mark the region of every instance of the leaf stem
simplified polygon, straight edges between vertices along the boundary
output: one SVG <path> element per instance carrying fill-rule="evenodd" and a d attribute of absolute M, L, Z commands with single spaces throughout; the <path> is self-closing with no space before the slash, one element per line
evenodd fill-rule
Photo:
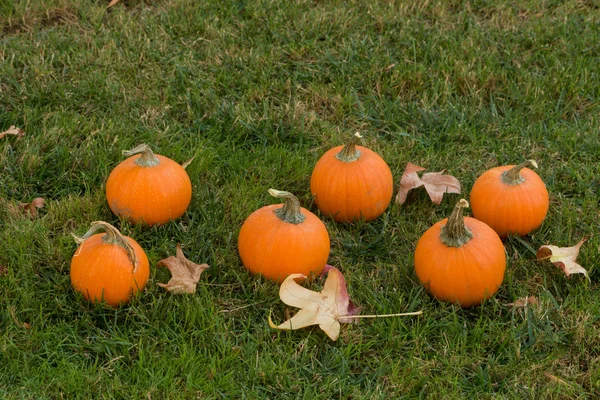
<path fill-rule="evenodd" d="M 369 315 L 362 315 L 346 316 L 338 318 L 340 319 L 345 319 L 364 318 L 383 318 L 388 317 L 409 316 L 423 315 L 422 309 L 421 311 L 402 313 L 389 314 Z"/>

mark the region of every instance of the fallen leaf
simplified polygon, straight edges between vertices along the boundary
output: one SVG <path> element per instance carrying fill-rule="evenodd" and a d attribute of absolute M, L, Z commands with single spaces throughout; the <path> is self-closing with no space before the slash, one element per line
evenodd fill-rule
<path fill-rule="evenodd" d="M 538 303 L 538 299 L 534 296 L 525 296 L 527 297 L 517 299 L 516 302 L 504 304 L 507 306 L 511 306 L 517 308 L 524 308 L 530 306 L 536 306 L 540 303 Z"/>
<path fill-rule="evenodd" d="M 588 238 L 588 236 L 584 236 L 575 246 L 569 247 L 559 247 L 552 245 L 547 245 L 541 246 L 537 252 L 537 259 L 539 260 L 548 259 L 556 266 L 560 267 L 567 276 L 576 273 L 580 273 L 584 275 L 589 279 L 587 272 L 582 266 L 575 262 L 578 255 L 580 248 Z"/>
<path fill-rule="evenodd" d="M 0 276 L 2 276 L 8 274 L 8 268 L 6 266 L 2 265 L 0 265 Z"/>
<path fill-rule="evenodd" d="M 34 199 L 31 203 L 21 203 L 19 204 L 19 208 L 22 212 L 24 214 L 29 214 L 30 218 L 34 218 L 37 216 L 39 208 L 43 208 L 45 205 L 45 200 L 39 197 Z"/>
<path fill-rule="evenodd" d="M 193 157 L 182 164 L 182 168 L 185 169 L 191 164 L 196 157 L 196 155 L 193 156 Z"/>
<path fill-rule="evenodd" d="M 279 293 L 281 299 L 285 304 L 302 309 L 291 318 L 279 325 L 275 325 L 269 314 L 269 324 L 271 328 L 287 330 L 294 330 L 313 325 L 318 325 L 334 342 L 339 336 L 341 323 L 354 323 L 360 318 L 370 318 L 415 315 L 421 315 L 421 311 L 408 313 L 377 315 L 358 315 L 360 309 L 353 304 L 349 297 L 344 276 L 337 268 L 327 265 L 323 273 L 327 275 L 322 292 L 311 291 L 299 285 L 295 280 L 303 280 L 307 277 L 302 274 L 290 274 L 281 285 Z"/>
<path fill-rule="evenodd" d="M 461 187 L 460 182 L 454 177 L 450 175 L 443 175 L 445 171 L 426 173 L 420 178 L 417 173 L 426 169 L 409 162 L 406 167 L 403 173 L 400 184 L 400 188 L 395 201 L 398 204 L 403 204 L 406 200 L 408 192 L 412 189 L 424 186 L 430 198 L 434 204 L 440 204 L 445 193 L 461 193 Z"/>
<path fill-rule="evenodd" d="M 19 138 L 24 136 L 24 133 L 22 129 L 18 128 L 13 125 L 14 126 L 10 126 L 9 129 L 3 132 L 0 132 L 0 139 L 7 135 L 15 135 Z"/>
<path fill-rule="evenodd" d="M 113 6 L 119 2 L 121 0 L 111 0 L 107 7 L 108 8 L 112 7 Z"/>
<path fill-rule="evenodd" d="M 322 292 L 314 292 L 299 285 L 295 280 L 303 280 L 307 277 L 302 274 L 291 274 L 282 282 L 279 293 L 280 298 L 285 304 L 296 307 L 301 308 L 293 317 L 279 325 L 275 325 L 269 315 L 269 325 L 273 328 L 280 329 L 293 330 L 317 324 L 334 342 L 338 338 L 340 331 L 340 322 L 345 323 L 353 322 L 353 319 L 349 318 L 356 309 L 351 303 L 343 274 L 336 267 L 329 267 Z"/>
<path fill-rule="evenodd" d="M 173 276 L 167 284 L 158 283 L 158 285 L 164 288 L 168 291 L 174 294 L 191 294 L 195 293 L 198 280 L 205 269 L 209 268 L 209 264 L 196 264 L 185 258 L 180 246 L 178 243 L 176 250 L 176 257 L 171 256 L 158 262 L 156 266 L 166 266 Z"/>

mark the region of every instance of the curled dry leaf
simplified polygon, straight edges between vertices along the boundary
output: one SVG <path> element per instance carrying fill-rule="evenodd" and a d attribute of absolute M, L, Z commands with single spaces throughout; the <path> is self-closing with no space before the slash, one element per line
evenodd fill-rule
<path fill-rule="evenodd" d="M 538 299 L 534 296 L 525 296 L 527 297 L 517 299 L 516 302 L 504 304 L 507 306 L 511 306 L 515 308 L 525 308 L 531 306 L 536 306 L 539 304 Z"/>
<path fill-rule="evenodd" d="M 288 330 L 293 330 L 317 324 L 334 342 L 339 337 L 340 329 L 340 323 L 354 323 L 360 318 L 370 318 L 415 315 L 421 315 L 421 311 L 409 313 L 378 315 L 358 315 L 360 310 L 353 304 L 349 297 L 344 276 L 337 268 L 327 265 L 324 271 L 327 275 L 322 292 L 316 292 L 309 290 L 299 285 L 295 280 L 304 280 L 307 276 L 300 274 L 290 274 L 281 285 L 279 294 L 282 301 L 288 305 L 302 309 L 288 320 L 279 325 L 275 325 L 269 314 L 269 324 L 272 328 Z"/>
<path fill-rule="evenodd" d="M 171 256 L 158 262 L 157 266 L 166 266 L 171 273 L 172 277 L 167 284 L 158 283 L 158 285 L 164 288 L 168 291 L 174 294 L 191 294 L 195 293 L 198 280 L 205 269 L 209 268 L 209 264 L 196 264 L 185 258 L 180 246 L 178 243 L 176 251 L 176 257 Z"/>
<path fill-rule="evenodd" d="M 43 208 L 45 205 L 45 200 L 39 197 L 34 199 L 31 203 L 21 203 L 19 204 L 19 208 L 22 212 L 24 214 L 28 214 L 31 218 L 35 218 L 37 216 L 39 208 Z"/>
<path fill-rule="evenodd" d="M 24 136 L 24 133 L 22 129 L 18 128 L 13 125 L 7 130 L 3 132 L 0 132 L 0 139 L 7 135 L 15 135 L 19 138 Z"/>
<path fill-rule="evenodd" d="M 406 167 L 403 173 L 400 184 L 400 188 L 395 201 L 398 204 L 403 204 L 406 200 L 408 192 L 412 189 L 424 186 L 430 198 L 434 204 L 440 204 L 442 200 L 444 193 L 455 193 L 459 194 L 461 191 L 461 184 L 456 178 L 450 175 L 443 175 L 445 171 L 426 173 L 420 178 L 417 173 L 426 169 L 409 162 Z"/>
<path fill-rule="evenodd" d="M 546 371 L 545 370 L 544 374 L 547 378 L 556 383 L 570 387 L 572 387 L 573 386 L 564 380 Z"/>
<path fill-rule="evenodd" d="M 579 273 L 585 275 L 589 279 L 587 272 L 583 267 L 576 262 L 576 261 L 580 248 L 588 238 L 588 236 L 584 236 L 575 246 L 569 247 L 559 247 L 552 245 L 547 245 L 541 246 L 537 252 L 537 259 L 539 260 L 548 259 L 556 266 L 560 267 L 567 276 L 575 273 Z"/>

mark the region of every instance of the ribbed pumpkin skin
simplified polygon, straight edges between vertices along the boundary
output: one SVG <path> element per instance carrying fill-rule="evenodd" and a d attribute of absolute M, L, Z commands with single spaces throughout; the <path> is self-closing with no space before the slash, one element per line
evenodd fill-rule
<path fill-rule="evenodd" d="M 521 235 L 525 235 L 540 227 L 547 213 L 549 206 L 549 195 L 544 183 L 538 175 L 530 169 L 524 168 L 519 172 L 525 181 L 517 185 L 509 185 L 501 181 L 502 172 L 512 169 L 513 165 L 493 168 L 482 174 L 474 183 L 469 198 L 473 215 L 477 219 L 484 222 L 497 232 L 500 237 L 506 237 L 509 233 Z"/>
<path fill-rule="evenodd" d="M 469 242 L 458 248 L 448 246 L 440 241 L 440 230 L 446 224 L 448 219 L 443 220 L 435 224 L 424 233 L 417 244 L 414 259 L 415 268 L 418 279 L 432 295 L 440 300 L 457 304 L 464 308 L 475 306 L 496 293 L 503 281 L 506 265 L 506 259 L 504 247 L 499 237 L 492 229 L 482 222 L 470 217 L 464 217 L 465 225 L 470 229 L 474 236 Z"/>
<path fill-rule="evenodd" d="M 300 209 L 306 220 L 299 224 L 294 224 L 282 221 L 273 211 L 282 207 L 281 203 L 260 208 L 251 214 L 244 223 L 240 231 L 238 239 L 238 250 L 244 266 L 253 274 L 260 274 L 269 279 L 280 283 L 289 275 L 293 273 L 300 273 L 308 276 L 313 273 L 318 275 L 322 272 L 329 256 L 330 248 L 330 239 L 326 228 L 322 221 L 312 213 L 304 208 Z"/>
<path fill-rule="evenodd" d="M 145 288 L 150 272 L 148 259 L 141 247 L 131 238 L 124 236 L 134 249 L 139 262 L 137 271 L 133 275 L 133 266 L 124 248 L 117 244 L 111 244 L 103 242 L 102 238 L 105 234 L 101 233 L 93 235 L 82 243 L 77 250 L 71 261 L 70 277 L 72 286 L 87 299 L 93 302 L 99 302 L 103 300 L 108 304 L 115 307 L 122 303 L 128 303 L 132 295 Z"/>
<path fill-rule="evenodd" d="M 357 160 L 350 162 L 339 161 L 336 156 L 344 146 L 337 146 L 326 152 L 317 163 L 311 176 L 310 189 L 318 208 L 326 215 L 330 215 L 338 222 L 350 222 L 362 219 L 369 221 L 379 217 L 389 206 L 393 192 L 393 180 L 391 170 L 384 160 L 376 152 L 361 146 L 355 146 L 361 153 Z"/>
<path fill-rule="evenodd" d="M 114 213 L 129 220 L 134 223 L 144 223 L 148 225 L 163 224 L 181 217 L 187 209 L 190 203 L 192 194 L 192 187 L 190 179 L 183 167 L 169 158 L 159 155 L 155 155 L 160 161 L 159 165 L 151 167 L 143 167 L 135 164 L 135 160 L 142 155 L 135 155 L 128 158 L 115 167 L 109 176 L 106 185 L 106 195 L 109 206 Z"/>

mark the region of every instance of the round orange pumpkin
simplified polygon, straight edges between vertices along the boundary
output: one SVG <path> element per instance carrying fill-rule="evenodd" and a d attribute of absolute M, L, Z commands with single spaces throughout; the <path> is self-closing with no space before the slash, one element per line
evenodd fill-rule
<path fill-rule="evenodd" d="M 330 240 L 326 227 L 320 219 L 308 210 L 301 207 L 297 198 L 292 193 L 270 189 L 269 193 L 275 197 L 284 199 L 284 204 L 270 205 L 261 208 L 252 213 L 246 220 L 241 228 L 238 239 L 238 249 L 243 264 L 252 274 L 260 274 L 269 279 L 281 283 L 289 274 L 298 273 L 308 276 L 312 274 L 320 274 L 324 268 L 330 252 Z"/>
<path fill-rule="evenodd" d="M 128 158 L 115 167 L 109 176 L 106 185 L 106 195 L 109 206 L 114 213 L 134 223 L 143 223 L 148 225 L 163 224 L 181 217 L 187 209 L 190 203 L 192 194 L 192 187 L 190 179 L 184 168 L 173 160 L 160 155 L 154 154 L 148 145 L 143 144 L 131 150 L 123 152 Z"/>
<path fill-rule="evenodd" d="M 547 213 L 549 206 L 549 196 L 545 185 L 541 178 L 533 171 L 527 167 L 538 167 L 534 160 L 530 160 L 516 166 L 512 165 L 493 168 L 485 172 L 475 181 L 470 194 L 470 198 L 473 216 L 477 219 L 486 223 L 497 232 L 500 237 L 505 237 L 509 234 L 525 235 L 540 227 Z"/>
<path fill-rule="evenodd" d="M 475 306 L 496 293 L 503 281 L 506 267 L 506 257 L 504 247 L 496 232 L 484 223 L 473 218 L 463 217 L 462 209 L 468 206 L 468 202 L 462 198 L 458 203 L 449 217 L 435 224 L 425 232 L 417 243 L 414 260 L 416 274 L 419 280 L 432 295 L 440 300 L 457 304 L 464 308 Z"/>
<path fill-rule="evenodd" d="M 361 219 L 368 221 L 375 219 L 385 211 L 391 200 L 393 192 L 393 180 L 391 170 L 384 160 L 375 152 L 365 147 L 357 145 L 361 137 L 360 133 L 356 133 L 345 146 L 337 146 L 326 152 L 318 161 L 313 171 L 310 182 L 310 189 L 317 207 L 326 215 L 331 215 L 336 222 L 353 222 Z"/>
<path fill-rule="evenodd" d="M 87 299 L 95 303 L 104 301 L 109 305 L 115 307 L 121 304 L 128 303 L 133 295 L 145 288 L 150 273 L 149 262 L 145 253 L 135 240 L 121 234 L 114 226 L 102 221 L 94 222 L 88 232 L 82 238 L 76 237 L 76 242 L 81 243 L 71 260 L 70 277 L 72 286 Z M 106 234 L 94 234 L 100 229 L 104 230 Z"/>

